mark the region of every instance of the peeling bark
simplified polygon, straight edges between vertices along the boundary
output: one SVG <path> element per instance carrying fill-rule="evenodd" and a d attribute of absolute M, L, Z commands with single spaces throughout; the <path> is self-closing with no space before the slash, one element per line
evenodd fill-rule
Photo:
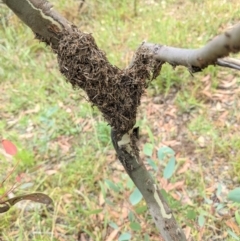
<path fill-rule="evenodd" d="M 138 128 L 135 128 L 126 133 L 123 135 L 119 135 L 116 131 L 112 130 L 111 135 L 112 141 L 117 154 L 120 161 L 128 174 L 142 194 L 148 206 L 156 226 L 159 230 L 161 234 L 163 239 L 167 241 L 186 241 L 186 237 L 181 228 L 177 224 L 172 212 L 161 193 L 159 188 L 147 170 L 144 164 L 139 157 L 139 151 L 137 146 L 138 136 Z"/>
<path fill-rule="evenodd" d="M 57 48 L 59 40 L 58 34 L 64 30 L 68 30 L 66 31 L 72 32 L 71 22 L 69 22 L 62 16 L 57 12 L 52 9 L 52 5 L 46 0 L 2 0 L 29 28 L 30 27 L 37 37 L 43 40 L 47 43 L 52 46 L 53 50 Z"/>
<path fill-rule="evenodd" d="M 185 241 L 186 237 L 177 224 L 172 212 L 168 206 L 161 193 L 159 188 L 152 178 L 139 158 L 139 152 L 137 144 L 138 138 L 138 129 L 134 127 L 136 119 L 135 113 L 127 117 L 122 104 L 124 102 L 133 104 L 135 109 L 139 105 L 141 96 L 148 84 L 147 79 L 150 80 L 158 76 L 160 72 L 162 64 L 166 62 L 174 66 L 181 65 L 185 66 L 193 73 L 201 70 L 209 65 L 218 65 L 238 69 L 240 69 L 240 65 L 239 61 L 223 58 L 230 53 L 234 53 L 240 50 L 240 25 L 213 39 L 203 47 L 199 49 L 182 49 L 148 43 L 143 43 L 136 53 L 137 59 L 141 62 L 134 60 L 130 67 L 123 70 L 111 65 L 103 54 L 95 44 L 94 39 L 89 36 L 84 36 L 88 39 L 92 38 L 90 45 L 85 46 L 84 42 L 80 44 L 72 44 L 72 49 L 68 49 L 69 46 L 65 40 L 67 34 L 76 36 L 72 40 L 77 39 L 81 36 L 81 32 L 58 13 L 52 9 L 52 6 L 45 0 L 2 0 L 25 24 L 29 26 L 36 35 L 37 38 L 51 46 L 54 52 L 58 53 L 59 63 L 61 71 L 73 85 L 84 89 L 87 93 L 92 103 L 99 107 L 105 118 L 112 127 L 112 131 L 111 135 L 113 144 L 119 158 L 127 173 L 141 192 L 149 208 L 154 221 L 161 234 L 165 241 Z M 86 84 L 93 69 L 96 70 L 91 78 L 95 81 L 91 89 L 86 89 Z M 117 121 L 112 120 L 112 111 L 122 110 L 115 113 Z M 99 76 L 104 79 L 103 84 L 100 86 Z M 83 65 L 87 59 L 89 63 L 89 68 Z M 126 97 L 125 93 L 129 93 L 128 97 L 129 102 L 126 102 Z M 116 95 L 120 101 L 117 103 L 114 102 Z M 119 93 L 111 93 L 112 90 L 117 91 L 119 88 Z M 97 61 L 100 55 L 102 61 Z M 137 93 L 131 93 L 138 88 Z M 110 73 L 111 80 L 107 77 Z M 103 103 L 104 98 L 108 103 Z M 99 70 L 99 62 L 102 66 Z M 65 56 L 63 60 L 61 53 Z M 109 104 L 109 108 L 105 107 Z"/>

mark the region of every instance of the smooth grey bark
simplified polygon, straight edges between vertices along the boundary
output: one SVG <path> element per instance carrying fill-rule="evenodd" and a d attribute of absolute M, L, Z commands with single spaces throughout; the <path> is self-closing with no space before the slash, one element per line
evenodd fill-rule
<path fill-rule="evenodd" d="M 126 171 L 137 187 L 138 187 L 147 203 L 155 223 L 165 241 L 186 241 L 186 237 L 177 224 L 172 212 L 161 194 L 157 185 L 152 178 L 139 158 L 137 144 L 138 135 L 136 129 L 133 129 L 128 132 L 119 136 L 116 130 L 112 130 L 112 141 L 118 156 Z M 240 64 L 236 61 L 220 58 L 228 55 L 229 53 L 239 51 L 240 35 L 240 24 L 233 29 L 215 38 L 202 48 L 193 50 L 182 49 L 147 43 L 143 43 L 142 47 L 146 48 L 150 58 L 155 58 L 163 63 L 167 62 L 174 66 L 179 65 L 184 65 L 192 72 L 200 71 L 205 67 L 211 64 L 234 68 L 238 68 Z M 72 33 L 74 26 L 70 23 L 58 13 L 52 9 L 52 7 L 46 0 L 2 0 L 24 23 L 30 27 L 40 40 L 42 40 L 50 45 L 54 51 L 58 48 L 61 31 Z"/>
<path fill-rule="evenodd" d="M 156 226 L 159 230 L 164 240 L 179 241 L 185 241 L 186 239 L 185 235 L 182 230 L 177 224 L 172 212 L 161 193 L 159 188 L 148 171 L 140 158 L 139 158 L 137 146 L 138 136 L 138 128 L 135 128 L 130 131 L 119 138 L 116 131 L 112 130 L 111 135 L 112 141 L 115 149 L 117 153 L 118 157 L 126 171 L 135 184 L 138 188 L 142 194 L 148 206 Z"/>
<path fill-rule="evenodd" d="M 234 69 L 240 70 L 240 60 L 232 58 L 226 57 L 227 58 L 218 59 L 216 63 L 219 66 L 221 66 Z"/>
<path fill-rule="evenodd" d="M 185 49 L 172 47 L 164 45 L 143 42 L 142 46 L 149 50 L 149 54 L 153 57 L 163 62 L 166 62 L 174 66 L 182 65 L 188 68 L 193 73 L 201 70 L 209 65 L 217 65 L 230 68 L 239 69 L 240 71 L 240 63 L 232 63 L 232 59 L 224 58 L 231 53 L 235 53 L 240 51 L 240 24 L 237 24 L 231 29 L 209 41 L 204 47 L 197 49 Z M 46 0 L 2 0 L 21 20 L 33 30 L 33 32 L 45 39 L 54 47 L 58 42 L 58 38 L 57 33 L 62 31 L 64 29 L 71 32 L 71 23 L 69 22 L 57 12 L 52 9 L 52 5 Z"/>
<path fill-rule="evenodd" d="M 142 46 L 148 49 L 152 57 L 163 62 L 167 62 L 174 66 L 180 65 L 184 66 L 188 68 L 190 72 L 196 72 L 200 71 L 209 65 L 218 65 L 226 67 L 235 68 L 240 69 L 239 62 L 232 63 L 233 60 L 227 59 L 220 59 L 227 56 L 231 53 L 236 53 L 240 51 L 240 24 L 236 24 L 233 28 L 218 36 L 217 36 L 210 41 L 204 46 L 198 49 L 186 49 L 171 47 L 163 45 L 154 44 L 148 43 L 143 43 Z"/>
<path fill-rule="evenodd" d="M 57 48 L 59 40 L 57 33 L 62 32 L 60 31 L 66 30 L 72 33 L 71 23 L 69 22 L 62 16 L 57 12 L 52 9 L 52 5 L 46 0 L 4 0 L 2 1 L 29 27 L 30 27 L 35 34 L 44 40 L 51 45 L 53 49 Z"/>

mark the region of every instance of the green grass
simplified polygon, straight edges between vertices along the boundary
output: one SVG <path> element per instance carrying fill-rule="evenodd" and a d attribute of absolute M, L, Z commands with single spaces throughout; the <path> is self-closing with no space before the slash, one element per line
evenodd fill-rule
<path fill-rule="evenodd" d="M 9 188 L 19 173 L 25 173 L 24 181 L 33 185 L 28 188 L 20 187 L 14 193 L 19 195 L 36 191 L 48 194 L 54 201 L 54 210 L 49 210 L 44 207 L 24 202 L 0 216 L 0 236 L 4 241 L 17 240 L 77 240 L 78 236 L 85 235 L 95 241 L 107 240 L 114 227 L 119 226 L 119 234 L 126 232 L 132 234 L 132 240 L 159 240 L 158 235 L 143 201 L 132 207 L 129 197 L 135 188 L 116 160 L 109 134 L 111 129 L 105 122 L 96 108 L 92 108 L 85 98 L 85 94 L 80 90 L 73 90 L 70 84 L 66 82 L 59 72 L 56 58 L 49 48 L 35 40 L 32 32 L 5 7 L 0 8 L 0 32 L 0 137 L 11 140 L 18 146 L 20 165 L 4 186 L 5 190 Z M 179 223 L 190 225 L 193 239 L 211 240 L 209 235 L 217 233 L 211 227 L 219 227 L 223 240 L 235 240 L 229 235 L 223 236 L 229 229 L 236 233 L 215 213 L 211 213 L 213 209 L 212 205 L 202 200 L 211 198 L 211 188 L 221 182 L 230 190 L 239 184 L 240 177 L 239 100 L 239 92 L 227 97 L 232 104 L 225 110 L 227 115 L 217 109 L 219 100 L 211 97 L 219 93 L 218 85 L 221 80 L 228 80 L 230 75 L 236 78 L 236 88 L 240 82 L 238 72 L 211 66 L 192 77 L 185 68 L 179 67 L 174 70 L 166 64 L 157 80 L 151 83 L 147 97 L 150 102 L 158 95 L 166 101 L 166 105 L 157 105 L 156 118 L 148 113 L 148 105 L 144 102 L 139 115 L 138 122 L 141 128 L 141 149 L 146 142 L 154 144 L 157 148 L 168 141 L 174 140 L 180 134 L 174 129 L 164 132 L 169 127 L 157 125 L 171 107 L 177 110 L 173 113 L 181 119 L 185 115 L 189 116 L 188 121 L 180 121 L 184 134 L 180 139 L 180 147 L 176 148 L 178 167 L 170 183 L 175 183 L 184 179 L 184 188 L 193 205 L 188 204 L 181 190 L 172 190 L 166 195 Z M 136 10 L 133 1 L 100 1 L 87 0 L 81 11 L 77 12 L 79 1 L 51 0 L 55 8 L 82 30 L 93 34 L 99 47 L 105 51 L 110 62 L 122 68 L 126 67 L 132 59 L 134 52 L 143 40 L 156 43 L 179 47 L 198 48 L 229 26 L 239 21 L 240 11 L 238 1 L 219 1 L 215 0 L 197 1 L 154 1 L 136 0 Z M 0 175 L 1 179 L 11 170 L 15 161 L 0 152 Z M 176 172 L 190 160 L 191 167 L 185 172 L 180 174 Z M 206 224 L 200 229 L 198 219 L 200 214 L 204 214 Z M 171 196 L 178 192 L 182 193 L 182 200 L 176 200 Z M 153 172 L 157 180 L 161 180 L 162 168 L 158 173 Z M 235 210 L 237 206 L 227 203 L 227 210 Z M 201 146 L 201 137 L 205 138 L 205 146 Z M 157 163 L 155 150 L 152 158 Z M 238 227 L 234 219 L 227 218 Z M 203 236 L 198 236 L 202 228 Z M 173 89 L 178 91 L 172 96 Z M 151 239 L 147 238 L 146 234 L 151 235 Z M 225 164 L 229 169 L 224 169 Z"/>

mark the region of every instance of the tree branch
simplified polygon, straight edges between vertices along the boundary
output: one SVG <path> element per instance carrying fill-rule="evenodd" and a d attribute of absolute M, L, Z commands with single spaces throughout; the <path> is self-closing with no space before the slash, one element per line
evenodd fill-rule
<path fill-rule="evenodd" d="M 142 47 L 146 48 L 152 57 L 159 61 L 166 62 L 174 66 L 174 67 L 180 65 L 187 67 L 191 73 L 200 71 L 209 65 L 217 65 L 236 69 L 240 68 L 239 60 L 227 59 L 220 59 L 227 56 L 231 53 L 236 53 L 240 51 L 240 24 L 237 24 L 231 29 L 209 41 L 205 46 L 199 49 L 185 49 L 172 47 L 144 42 L 142 45 Z"/>
<path fill-rule="evenodd" d="M 64 30 L 72 32 L 72 24 L 69 22 L 57 12 L 52 9 L 52 5 L 46 0 L 2 0 L 29 28 L 30 27 L 35 34 L 39 38 L 48 44 L 54 49 L 58 47 L 59 38 L 58 34 Z"/>
<path fill-rule="evenodd" d="M 138 188 L 142 194 L 148 206 L 156 226 L 159 230 L 164 240 L 168 241 L 186 241 L 186 238 L 182 230 L 178 226 L 170 208 L 169 207 L 160 191 L 160 190 L 147 170 L 144 164 L 139 157 L 139 151 L 137 146 L 138 138 L 138 128 L 135 128 L 124 134 L 125 135 L 120 135 L 112 129 L 111 136 L 114 147 L 117 153 L 118 157 L 125 169 L 128 174 Z"/>
<path fill-rule="evenodd" d="M 239 70 L 240 70 L 240 60 L 232 58 L 220 58 L 222 59 L 217 59 L 216 64 L 216 65 L 220 66 L 234 69 Z"/>
<path fill-rule="evenodd" d="M 240 25 L 225 33 L 215 38 L 200 49 L 182 49 L 147 43 L 143 43 L 136 53 L 136 57 L 130 67 L 122 71 L 109 63 L 105 55 L 97 46 L 92 36 L 81 32 L 58 13 L 53 10 L 51 5 L 45 0 L 3 0 L 4 3 L 15 12 L 20 19 L 29 26 L 40 40 L 45 42 L 51 46 L 54 52 L 58 54 L 59 67 L 61 72 L 74 87 L 82 88 L 87 94 L 91 102 L 99 108 L 105 118 L 112 128 L 112 142 L 120 160 L 128 174 L 141 192 L 149 207 L 152 216 L 157 227 L 166 241 L 187 241 L 183 231 L 179 228 L 171 211 L 160 192 L 158 187 L 139 158 L 139 151 L 137 146 L 138 134 L 138 130 L 135 128 L 137 108 L 140 104 L 141 95 L 143 94 L 149 80 L 156 77 L 160 72 L 163 63 L 167 62 L 174 66 L 181 65 L 185 66 L 192 72 L 200 71 L 204 68 L 211 64 L 234 68 L 240 65 L 236 60 L 220 59 L 232 52 L 236 52 L 240 50 Z"/>

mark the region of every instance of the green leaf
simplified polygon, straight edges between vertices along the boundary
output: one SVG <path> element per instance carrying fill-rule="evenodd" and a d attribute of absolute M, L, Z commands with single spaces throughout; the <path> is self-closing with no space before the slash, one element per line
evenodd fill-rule
<path fill-rule="evenodd" d="M 236 211 L 235 213 L 235 217 L 236 221 L 238 224 L 239 226 L 240 224 L 240 216 L 239 211 Z"/>
<path fill-rule="evenodd" d="M 114 204 L 110 199 L 106 198 L 105 200 L 106 204 L 107 204 L 114 207 L 115 206 L 115 202 Z"/>
<path fill-rule="evenodd" d="M 87 212 L 87 215 L 99 214 L 100 213 L 104 210 L 102 209 L 98 209 L 94 210 Z"/>
<path fill-rule="evenodd" d="M 147 206 L 145 205 L 141 206 L 136 207 L 136 209 L 135 210 L 137 214 L 141 214 L 145 213 L 146 209 L 147 211 Z"/>
<path fill-rule="evenodd" d="M 219 182 L 217 190 L 216 194 L 218 198 L 219 197 L 220 197 L 222 190 L 222 186 Z"/>
<path fill-rule="evenodd" d="M 128 178 L 126 186 L 127 186 L 127 188 L 131 189 L 129 190 L 133 189 L 134 185 L 135 186 L 133 182 L 130 178 Z"/>
<path fill-rule="evenodd" d="M 109 180 L 105 180 L 105 182 L 109 188 L 110 189 L 118 193 L 120 190 L 118 186 L 116 184 Z"/>
<path fill-rule="evenodd" d="M 99 183 L 101 190 L 102 196 L 103 194 L 104 200 L 106 197 L 106 188 L 102 181 L 99 181 Z"/>
<path fill-rule="evenodd" d="M 144 237 L 144 241 L 150 241 L 150 238 L 148 234 L 145 234 Z"/>
<path fill-rule="evenodd" d="M 139 223 L 137 222 L 131 222 L 130 224 L 130 228 L 134 231 L 140 231 L 141 229 L 141 227 Z"/>
<path fill-rule="evenodd" d="M 118 240 L 121 241 L 127 241 L 131 239 L 131 234 L 126 232 L 127 233 L 122 233 L 119 238 Z"/>
<path fill-rule="evenodd" d="M 194 220 L 196 218 L 197 214 L 194 210 L 189 210 L 186 215 L 188 219 Z"/>
<path fill-rule="evenodd" d="M 232 231 L 228 229 L 227 231 L 229 235 L 231 235 L 235 240 L 240 241 L 240 238 Z"/>
<path fill-rule="evenodd" d="M 150 143 L 146 143 L 144 146 L 143 151 L 145 155 L 151 157 L 153 153 L 153 145 Z"/>
<path fill-rule="evenodd" d="M 18 187 L 21 189 L 27 189 L 35 185 L 34 184 L 33 182 L 27 182 L 29 183 L 24 183 L 20 186 Z"/>
<path fill-rule="evenodd" d="M 157 166 L 153 160 L 149 158 L 147 158 L 147 161 L 152 168 L 153 168 L 156 172 L 158 168 L 157 167 Z"/>
<path fill-rule="evenodd" d="M 131 210 L 128 214 L 128 218 L 130 222 L 133 222 L 135 220 L 135 216 L 133 212 Z"/>
<path fill-rule="evenodd" d="M 160 189 L 161 194 L 163 195 L 164 199 L 166 199 L 167 203 L 168 203 L 170 198 L 168 197 L 170 197 L 168 193 L 167 194 L 166 190 L 162 189 Z"/>
<path fill-rule="evenodd" d="M 0 196 L 4 194 L 6 191 L 4 187 L 0 186 Z M 1 184 L 0 183 L 0 185 L 1 185 Z"/>
<path fill-rule="evenodd" d="M 59 107 L 57 106 L 53 106 L 49 108 L 48 108 L 46 112 L 46 116 L 48 117 L 52 117 L 59 109 Z"/>
<path fill-rule="evenodd" d="M 175 155 L 175 152 L 170 147 L 164 146 L 165 147 L 161 147 L 158 151 L 157 155 L 159 160 L 162 161 L 171 157 Z"/>
<path fill-rule="evenodd" d="M 198 218 L 198 225 L 201 227 L 203 227 L 205 222 L 205 219 L 203 214 L 200 214 Z"/>
<path fill-rule="evenodd" d="M 25 164 L 23 165 L 30 167 L 28 166 L 33 166 L 34 162 L 35 162 L 34 159 L 34 155 L 29 151 L 25 150 L 21 150 L 17 153 L 16 158 L 21 160 L 21 164 Z"/>
<path fill-rule="evenodd" d="M 228 199 L 232 201 L 240 203 L 240 187 L 236 188 L 235 189 L 230 191 L 228 195 Z"/>
<path fill-rule="evenodd" d="M 139 192 L 138 188 L 135 188 L 133 192 L 132 193 L 129 198 L 130 202 L 133 206 L 139 203 L 142 199 L 142 195 L 140 191 Z"/>
<path fill-rule="evenodd" d="M 218 204 L 217 205 L 216 210 L 218 211 L 225 207 L 225 205 L 226 204 L 220 203 Z"/>
<path fill-rule="evenodd" d="M 146 129 L 148 133 L 150 139 L 153 144 L 154 142 L 154 136 L 152 130 L 148 127 L 150 126 L 146 126 Z"/>
<path fill-rule="evenodd" d="M 204 201 L 208 204 L 211 205 L 213 202 L 211 199 L 204 197 Z"/>
<path fill-rule="evenodd" d="M 175 168 L 175 157 L 171 157 L 167 165 L 164 170 L 164 178 L 167 179 L 171 178 L 172 174 L 173 175 Z"/>
<path fill-rule="evenodd" d="M 117 224 L 116 223 L 111 221 L 110 223 L 109 221 L 109 226 L 113 228 L 114 229 L 118 229 L 119 228 Z"/>

